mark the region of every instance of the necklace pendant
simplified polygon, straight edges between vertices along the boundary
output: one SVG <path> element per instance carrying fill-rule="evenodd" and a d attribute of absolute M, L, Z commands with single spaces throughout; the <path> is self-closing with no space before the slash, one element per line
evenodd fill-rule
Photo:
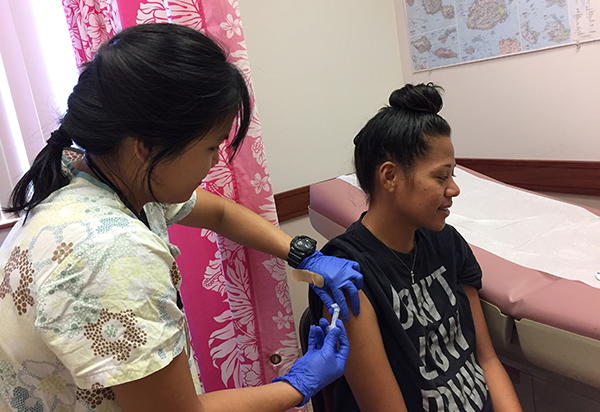
<path fill-rule="evenodd" d="M 413 284 L 414 282 L 414 273 L 411 269 L 411 274 L 410 272 L 411 276 L 411 280 Z"/>

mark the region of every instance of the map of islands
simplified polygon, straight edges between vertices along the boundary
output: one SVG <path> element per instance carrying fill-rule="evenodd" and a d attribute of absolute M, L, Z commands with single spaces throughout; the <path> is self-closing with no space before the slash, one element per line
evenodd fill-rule
<path fill-rule="evenodd" d="M 468 28 L 474 30 L 489 30 L 493 28 L 498 24 L 506 20 L 508 16 L 506 9 L 506 5 L 504 0 L 476 0 L 469 8 L 466 23 Z"/>
<path fill-rule="evenodd" d="M 510 50 L 520 51 L 521 47 L 516 48 L 513 42 L 514 38 L 520 41 L 520 32 L 518 9 L 516 0 L 457 0 L 457 11 L 459 17 L 457 23 L 461 47 L 461 61 L 465 62 L 508 54 Z"/>
<path fill-rule="evenodd" d="M 411 38 L 419 34 L 425 34 L 457 24 L 456 23 L 456 16 L 454 0 L 406 0 L 406 10 L 408 22 L 409 34 Z"/>
<path fill-rule="evenodd" d="M 569 42 L 571 39 L 569 23 L 569 18 L 566 0 L 544 0 L 539 2 L 535 2 L 524 0 L 518 0 L 521 13 L 521 30 L 523 34 L 523 50 L 532 50 L 557 45 L 563 43 Z"/>
<path fill-rule="evenodd" d="M 459 52 L 459 46 L 458 42 L 457 31 L 455 27 L 445 28 L 411 38 L 411 45 L 413 65 L 417 70 L 422 70 L 452 64 L 460 63 Z"/>
<path fill-rule="evenodd" d="M 571 42 L 572 40 L 567 0 L 405 0 L 412 64 L 415 71 L 425 70 L 464 62 L 517 53 L 524 51 L 554 46 Z"/>

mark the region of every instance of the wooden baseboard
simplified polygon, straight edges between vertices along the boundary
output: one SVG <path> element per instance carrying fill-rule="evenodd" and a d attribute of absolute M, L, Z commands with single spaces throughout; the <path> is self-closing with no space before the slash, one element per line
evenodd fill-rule
<path fill-rule="evenodd" d="M 600 196 L 600 162 L 586 161 L 523 160 L 466 158 L 458 158 L 456 163 L 505 183 L 522 188 L 534 191 Z"/>
<path fill-rule="evenodd" d="M 16 222 L 16 220 L 9 220 L 11 221 L 7 221 L 4 223 L 0 223 L 0 230 L 2 230 L 11 229 L 14 225 Z"/>
<path fill-rule="evenodd" d="M 588 161 L 521 160 L 471 158 L 456 158 L 458 164 L 491 177 L 499 181 L 518 187 L 534 191 L 600 196 L 600 162 Z M 309 186 L 305 186 L 274 195 L 279 219 L 280 222 L 307 214 L 310 201 L 310 191 Z"/>
<path fill-rule="evenodd" d="M 273 195 L 274 196 L 279 223 L 280 222 L 308 214 L 308 208 L 310 201 L 310 186 L 304 186 L 292 190 Z"/>

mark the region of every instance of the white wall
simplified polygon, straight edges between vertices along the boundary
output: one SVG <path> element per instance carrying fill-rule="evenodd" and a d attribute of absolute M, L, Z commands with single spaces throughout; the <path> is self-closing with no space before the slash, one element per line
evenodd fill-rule
<path fill-rule="evenodd" d="M 415 83 L 433 81 L 446 89 L 442 114 L 452 125 L 457 157 L 600 161 L 600 125 L 596 119 L 600 102 L 600 42 L 565 47 L 412 74 L 403 0 L 374 0 L 367 2 L 358 0 L 292 1 L 241 0 L 240 6 L 274 194 L 296 188 L 352 171 L 352 139 L 361 126 L 385 103 L 390 92 L 405 82 Z"/>
<path fill-rule="evenodd" d="M 584 43 L 578 48 L 574 45 L 433 70 L 426 72 L 412 73 L 410 54 L 403 0 L 395 0 L 404 80 L 413 83 L 433 81 L 446 89 L 442 114 L 451 124 L 457 157 L 600 161 L 600 123 L 597 118 L 600 105 L 600 41 Z"/>
<path fill-rule="evenodd" d="M 403 85 L 393 0 L 276 0 L 240 0 L 239 2 L 264 140 L 274 194 L 350 172 L 353 147 L 352 139 L 365 122 L 386 103 L 390 92 Z"/>

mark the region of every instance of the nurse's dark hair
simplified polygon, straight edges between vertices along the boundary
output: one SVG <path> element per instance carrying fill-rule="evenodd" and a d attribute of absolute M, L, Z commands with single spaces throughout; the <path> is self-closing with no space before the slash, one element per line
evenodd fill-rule
<path fill-rule="evenodd" d="M 447 121 L 438 114 L 443 104 L 441 94 L 442 88 L 432 83 L 425 84 L 407 84 L 403 87 L 392 92 L 389 98 L 389 106 L 382 107 L 377 114 L 371 118 L 354 139 L 355 148 L 354 155 L 355 170 L 361 187 L 369 199 L 373 192 L 376 172 L 384 162 L 391 161 L 397 164 L 407 173 L 411 171 L 417 160 L 428 153 L 430 138 L 441 137 L 450 137 L 451 129 Z"/>
<path fill-rule="evenodd" d="M 63 168 L 61 160 L 62 150 L 74 142 L 92 156 L 105 156 L 110 160 L 127 137 L 138 138 L 148 150 L 151 156 L 148 169 L 144 171 L 147 184 L 152 194 L 151 180 L 153 171 L 160 162 L 175 159 L 194 141 L 201 139 L 212 130 L 224 126 L 236 117 L 234 133 L 229 144 L 232 159 L 243 141 L 251 121 L 251 103 L 250 94 L 242 74 L 227 58 L 227 54 L 210 38 L 190 28 L 169 23 L 156 23 L 130 27 L 117 34 L 100 47 L 93 60 L 84 64 L 77 83 L 68 99 L 68 108 L 61 120 L 59 129 L 52 134 L 47 144 L 38 155 L 29 170 L 16 185 L 11 195 L 10 204 L 4 211 L 15 214 L 27 213 L 51 194 L 69 183 L 69 177 Z"/>

